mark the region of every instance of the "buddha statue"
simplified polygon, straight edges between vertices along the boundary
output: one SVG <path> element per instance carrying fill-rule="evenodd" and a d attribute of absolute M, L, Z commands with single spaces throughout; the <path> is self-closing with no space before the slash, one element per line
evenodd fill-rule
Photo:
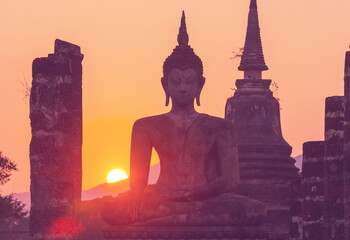
<path fill-rule="evenodd" d="M 195 99 L 198 106 L 200 105 L 200 95 L 205 81 L 201 59 L 195 54 L 189 45 L 184 13 L 183 12 L 178 39 L 178 45 L 164 63 L 161 82 L 165 92 L 167 106 L 171 98 L 172 107 L 169 113 L 138 119 L 134 124 L 132 132 L 130 170 L 130 191 L 120 194 L 111 201 L 106 203 L 102 212 L 102 218 L 110 225 L 153 226 L 219 226 L 252 226 L 260 224 L 266 213 L 264 205 L 258 201 L 231 193 L 239 183 L 239 167 L 237 155 L 237 146 L 232 123 L 223 119 L 196 112 L 194 105 Z M 147 185 L 150 166 L 152 147 L 158 153 L 160 161 L 160 175 L 156 185 Z"/>

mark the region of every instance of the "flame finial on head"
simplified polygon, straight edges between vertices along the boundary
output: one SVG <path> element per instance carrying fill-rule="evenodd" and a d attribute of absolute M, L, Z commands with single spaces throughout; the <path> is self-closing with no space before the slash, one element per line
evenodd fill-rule
<path fill-rule="evenodd" d="M 190 45 L 188 45 L 189 37 L 187 33 L 184 10 L 182 13 L 181 24 L 177 38 L 178 44 L 173 50 L 170 56 L 167 57 L 163 65 L 163 74 L 165 78 L 168 75 L 172 69 L 177 68 L 183 70 L 188 69 L 186 68 L 191 68 L 195 69 L 198 75 L 201 76 L 203 75 L 203 67 L 201 59 L 196 55 Z"/>
<path fill-rule="evenodd" d="M 187 46 L 189 41 L 189 37 L 187 33 L 186 23 L 185 18 L 185 13 L 186 12 L 182 11 L 181 26 L 180 24 L 179 32 L 177 38 L 177 39 L 179 46 Z"/>

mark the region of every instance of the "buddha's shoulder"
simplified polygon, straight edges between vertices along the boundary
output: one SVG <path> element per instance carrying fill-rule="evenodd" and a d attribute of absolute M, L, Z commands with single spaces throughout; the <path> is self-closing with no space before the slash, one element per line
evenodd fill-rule
<path fill-rule="evenodd" d="M 206 114 L 202 114 L 202 121 L 206 126 L 211 127 L 217 129 L 233 129 L 234 127 L 233 123 L 225 119 L 213 116 L 211 116 Z"/>
<path fill-rule="evenodd" d="M 134 126 L 135 127 L 145 127 L 155 126 L 167 120 L 167 118 L 165 114 L 159 114 L 161 115 L 157 115 L 141 118 L 135 121 Z"/>

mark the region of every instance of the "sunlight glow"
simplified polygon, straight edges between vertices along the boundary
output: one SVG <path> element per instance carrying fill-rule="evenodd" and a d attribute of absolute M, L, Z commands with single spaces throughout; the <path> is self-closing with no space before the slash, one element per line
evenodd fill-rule
<path fill-rule="evenodd" d="M 121 180 L 129 178 L 128 177 L 127 175 L 123 170 L 119 169 L 112 169 L 114 170 L 110 171 L 107 177 L 107 182 L 109 183 L 113 183 Z"/>

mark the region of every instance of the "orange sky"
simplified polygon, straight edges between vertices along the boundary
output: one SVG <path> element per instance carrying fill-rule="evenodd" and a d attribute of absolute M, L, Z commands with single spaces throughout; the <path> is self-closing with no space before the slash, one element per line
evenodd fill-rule
<path fill-rule="evenodd" d="M 239 61 L 231 60 L 232 52 L 244 46 L 249 0 L 180 0 L 176 1 L 156 0 L 139 1 L 101 0 L 12 0 L 0 2 L 0 103 L 2 116 L 0 120 L 0 150 L 18 164 L 19 172 L 13 175 L 11 181 L 0 188 L 4 193 L 28 191 L 30 182 L 29 169 L 29 145 L 30 139 L 29 104 L 24 101 L 21 82 L 31 83 L 31 66 L 34 59 L 53 52 L 54 40 L 58 38 L 79 45 L 85 57 L 83 61 L 83 119 L 84 123 L 83 164 L 83 188 L 87 189 L 106 181 L 107 173 L 114 168 L 120 168 L 128 172 L 131 128 L 134 121 L 139 118 L 169 111 L 164 105 L 165 99 L 160 82 L 163 62 L 174 48 L 182 10 L 186 12 L 188 33 L 190 37 L 190 44 L 203 61 L 206 81 L 201 98 L 202 106 L 196 110 L 223 118 L 226 99 L 232 95 L 235 79 L 242 78 L 243 74 L 237 70 Z M 283 135 L 293 148 L 293 156 L 302 154 L 302 142 L 323 139 L 324 109 L 324 99 L 328 96 L 343 94 L 343 77 L 344 57 L 350 43 L 350 1 L 304 0 L 285 1 L 277 0 L 258 0 L 262 40 L 266 62 L 270 70 L 263 73 L 263 77 L 277 82 L 279 87 L 277 95 L 281 100 L 281 118 Z"/>

